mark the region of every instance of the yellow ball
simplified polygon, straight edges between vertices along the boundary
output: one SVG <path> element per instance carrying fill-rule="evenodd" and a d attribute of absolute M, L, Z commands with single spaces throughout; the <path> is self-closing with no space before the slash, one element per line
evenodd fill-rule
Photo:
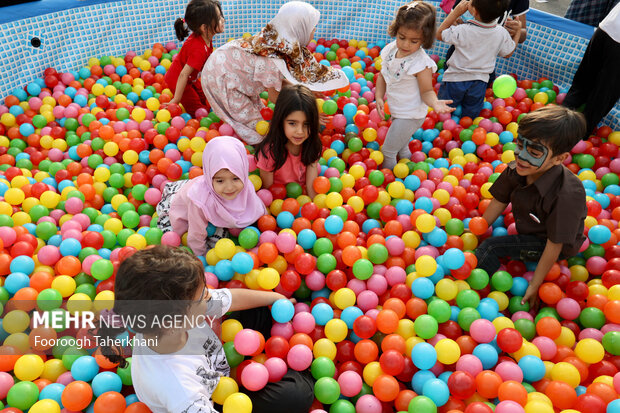
<path fill-rule="evenodd" d="M 67 301 L 67 311 L 72 314 L 76 312 L 89 311 L 93 308 L 93 304 L 89 296 L 83 293 L 74 293 Z"/>
<path fill-rule="evenodd" d="M 215 252 L 219 259 L 230 259 L 234 256 L 235 252 L 235 245 L 233 241 L 227 238 L 224 238 L 217 241 L 214 248 Z"/>
<path fill-rule="evenodd" d="M 4 195 L 5 201 L 12 205 L 16 206 L 21 204 L 24 200 L 25 196 L 24 192 L 20 189 L 16 188 L 10 188 L 5 191 Z"/>
<path fill-rule="evenodd" d="M 377 131 L 373 128 L 367 128 L 363 131 L 362 136 L 366 142 L 372 142 L 376 140 L 377 138 Z"/>
<path fill-rule="evenodd" d="M 104 229 L 112 231 L 114 234 L 118 235 L 118 234 L 123 228 L 123 226 L 122 221 L 116 218 L 109 218 L 109 219 L 105 221 L 103 225 Z"/>
<path fill-rule="evenodd" d="M 2 326 L 5 331 L 10 334 L 22 332 L 26 330 L 29 326 L 30 322 L 29 314 L 24 311 L 20 310 L 12 310 L 5 315 Z"/>
<path fill-rule="evenodd" d="M 131 234 L 126 241 L 126 246 L 132 247 L 137 249 L 138 250 L 144 249 L 147 245 L 147 242 L 144 236 L 139 234 Z"/>
<path fill-rule="evenodd" d="M 587 363 L 592 364 L 600 362 L 604 358 L 605 352 L 602 344 L 598 341 L 594 339 L 590 338 L 586 338 L 579 341 L 575 348 L 575 354 L 582 360 Z"/>
<path fill-rule="evenodd" d="M 372 151 L 369 156 L 370 159 L 374 160 L 377 164 L 377 165 L 381 165 L 383 163 L 384 157 L 381 151 L 375 150 L 377 151 Z"/>
<path fill-rule="evenodd" d="M 135 107 L 131 112 L 131 116 L 133 120 L 139 123 L 145 120 L 146 118 L 146 112 L 143 108 L 139 107 Z"/>
<path fill-rule="evenodd" d="M 238 320 L 232 319 L 228 319 L 223 322 L 221 326 L 222 330 L 222 341 L 227 342 L 233 341 L 236 334 L 243 329 L 242 325 Z"/>
<path fill-rule="evenodd" d="M 362 198 L 358 196 L 351 196 L 347 201 L 347 205 L 351 206 L 353 208 L 354 212 L 358 213 L 362 211 L 364 208 L 364 202 Z"/>
<path fill-rule="evenodd" d="M 347 336 L 348 332 L 348 328 L 346 324 L 343 320 L 339 319 L 332 319 L 327 322 L 325 326 L 325 332 L 326 338 L 335 343 L 343 341 Z"/>
<path fill-rule="evenodd" d="M 14 373 L 17 378 L 22 381 L 32 381 L 40 377 L 43 372 L 44 367 L 44 363 L 40 356 L 31 354 L 27 354 L 20 357 L 15 364 L 14 369 Z"/>
<path fill-rule="evenodd" d="M 218 404 L 223 405 L 226 399 L 231 395 L 238 392 L 239 388 L 237 382 L 233 379 L 227 376 L 223 376 L 219 378 L 219 382 L 216 388 L 212 394 L 212 400 Z"/>
<path fill-rule="evenodd" d="M 533 401 L 527 403 L 524 408 L 525 412 L 526 413 L 554 413 L 554 410 L 552 406 L 541 401 Z"/>
<path fill-rule="evenodd" d="M 463 241 L 465 250 L 474 250 L 478 245 L 478 238 L 473 234 L 469 233 L 465 233 L 460 236 Z"/>
<path fill-rule="evenodd" d="M 571 281 L 581 281 L 585 282 L 589 278 L 589 274 L 587 270 L 584 266 L 578 265 L 574 265 L 569 268 L 571 273 Z"/>
<path fill-rule="evenodd" d="M 445 301 L 449 301 L 455 299 L 459 291 L 457 286 L 455 282 L 448 278 L 445 278 L 436 283 L 435 289 L 437 296 Z"/>
<path fill-rule="evenodd" d="M 403 179 L 409 175 L 409 170 L 408 166 L 404 163 L 403 164 L 402 162 L 395 165 L 393 170 L 396 177 L 399 178 Z"/>
<path fill-rule="evenodd" d="M 355 305 L 356 300 L 356 296 L 354 291 L 349 288 L 339 288 L 334 294 L 334 302 L 337 307 L 341 309 L 344 309 Z"/>
<path fill-rule="evenodd" d="M 365 168 L 360 165 L 352 165 L 349 170 L 349 174 L 353 176 L 356 180 L 364 176 L 365 174 Z"/>
<path fill-rule="evenodd" d="M 28 223 L 31 223 L 32 221 L 31 217 L 27 213 L 22 211 L 19 211 L 12 215 L 13 221 L 15 226 L 22 226 Z"/>
<path fill-rule="evenodd" d="M 148 98 L 146 102 L 146 105 L 149 110 L 154 111 L 158 110 L 160 107 L 160 103 L 158 99 L 153 97 L 149 98 Z"/>
<path fill-rule="evenodd" d="M 369 363 L 364 367 L 363 372 L 363 377 L 364 381 L 368 386 L 372 386 L 377 378 L 382 375 L 385 374 L 381 368 L 379 362 L 375 361 Z"/>
<path fill-rule="evenodd" d="M 48 359 L 44 364 L 44 368 L 42 373 L 41 378 L 49 380 L 55 382 L 59 376 L 67 371 L 66 367 L 63 364 L 61 359 Z"/>
<path fill-rule="evenodd" d="M 111 174 L 109 169 L 104 167 L 100 167 L 96 168 L 93 174 L 94 180 L 97 182 L 106 182 L 110 179 Z M 106 151 L 106 147 L 109 144 L 114 145 L 118 150 L 118 146 L 113 142 L 109 142 L 104 145 L 104 152 Z"/>
<path fill-rule="evenodd" d="M 405 187 L 403 183 L 398 181 L 397 181 L 390 183 L 387 188 L 389 195 L 394 199 L 398 199 L 402 197 L 404 195 Z"/>
<path fill-rule="evenodd" d="M 100 83 L 96 83 L 92 86 L 91 91 L 95 96 L 103 95 L 105 87 L 101 84 Z"/>
<path fill-rule="evenodd" d="M 501 156 L 501 159 L 503 163 L 509 163 L 515 160 L 515 158 L 514 151 L 510 150 L 507 150 L 503 152 Z"/>
<path fill-rule="evenodd" d="M 334 360 L 336 356 L 337 352 L 337 348 L 333 341 L 332 341 L 327 338 L 321 338 L 314 343 L 313 350 L 313 354 L 315 358 L 322 357 L 326 357 L 330 359 L 330 360 Z"/>
<path fill-rule="evenodd" d="M 488 297 L 493 299 L 498 303 L 500 310 L 501 311 L 502 311 L 508 307 L 509 301 L 509 300 L 506 294 L 502 292 L 498 291 L 491 291 L 493 292 L 489 293 Z"/>
<path fill-rule="evenodd" d="M 433 212 L 433 216 L 437 217 L 439 220 L 441 225 L 444 226 L 452 217 L 450 211 L 444 208 L 438 208 Z"/>
<path fill-rule="evenodd" d="M 443 339 L 436 342 L 435 349 L 437 353 L 437 360 L 443 364 L 448 365 L 456 363 L 460 357 L 461 353 L 459 345 L 453 340 L 449 339 Z"/>
<path fill-rule="evenodd" d="M 504 317 L 496 317 L 492 322 L 495 327 L 497 333 L 503 329 L 508 328 L 514 328 L 514 324 L 510 318 Z"/>
<path fill-rule="evenodd" d="M 72 277 L 65 275 L 59 275 L 54 278 L 51 284 L 51 287 L 59 292 L 62 296 L 64 298 L 71 296 L 74 292 L 76 287 L 76 281 Z"/>
<path fill-rule="evenodd" d="M 269 129 L 269 123 L 263 120 L 260 121 L 256 123 L 256 131 L 261 135 L 266 135 Z"/>
<path fill-rule="evenodd" d="M 113 142 L 106 142 L 103 147 L 103 150 L 106 155 L 112 157 L 119 153 L 119 148 L 117 144 L 118 143 Z M 106 169 L 107 171 L 107 168 L 97 168 L 100 169 Z"/>
<path fill-rule="evenodd" d="M 29 410 L 29 413 L 60 413 L 61 411 L 59 404 L 55 400 L 49 399 L 38 400 Z"/>
<path fill-rule="evenodd" d="M 435 219 L 432 215 L 424 213 L 418 216 L 415 222 L 416 228 L 420 231 L 424 233 L 428 233 L 432 231 L 436 227 L 436 223 Z"/>
<path fill-rule="evenodd" d="M 267 290 L 271 290 L 275 288 L 280 282 L 280 276 L 276 269 L 270 268 L 261 269 L 257 280 L 258 284 L 262 289 Z"/>
<path fill-rule="evenodd" d="M 112 309 L 114 302 L 114 292 L 110 291 L 102 291 L 96 295 L 93 304 L 93 309 L 96 311 L 100 311 L 104 309 Z"/>
<path fill-rule="evenodd" d="M 127 150 L 123 155 L 123 161 L 129 165 L 133 165 L 137 163 L 139 159 L 139 156 L 137 152 L 133 150 Z"/>
<path fill-rule="evenodd" d="M 162 122 L 169 122 L 169 121 L 171 118 L 171 113 L 166 109 L 160 109 L 162 110 L 158 110 L 156 117 L 157 121 Z"/>
<path fill-rule="evenodd" d="M 577 368 L 573 365 L 569 363 L 565 362 L 559 362 L 554 365 L 551 370 L 551 379 L 555 381 L 562 381 L 568 384 L 574 388 L 578 386 L 581 381 L 581 377 Z"/>
<path fill-rule="evenodd" d="M 328 208 L 332 209 L 343 205 L 343 198 L 341 194 L 336 192 L 332 192 L 328 194 L 325 201 Z"/>
<path fill-rule="evenodd" d="M 437 263 L 433 257 L 426 255 L 422 255 L 416 260 L 415 265 L 416 271 L 419 276 L 424 277 L 429 277 L 434 274 L 437 269 Z"/>
<path fill-rule="evenodd" d="M 252 413 L 252 403 L 250 398 L 246 395 L 242 393 L 236 393 L 229 395 L 225 400 L 223 406 L 223 413 Z"/>
<path fill-rule="evenodd" d="M 406 231 L 401 238 L 404 242 L 406 247 L 413 248 L 417 248 L 419 245 L 421 241 L 420 235 L 417 232 L 413 231 Z"/>
<path fill-rule="evenodd" d="M 262 186 L 262 181 L 259 175 L 251 175 L 250 174 L 249 179 L 253 186 L 255 191 L 258 191 Z"/>
<path fill-rule="evenodd" d="M 432 196 L 439 201 L 440 205 L 445 205 L 449 202 L 450 198 L 450 195 L 448 191 L 444 189 L 439 189 L 434 191 Z"/>

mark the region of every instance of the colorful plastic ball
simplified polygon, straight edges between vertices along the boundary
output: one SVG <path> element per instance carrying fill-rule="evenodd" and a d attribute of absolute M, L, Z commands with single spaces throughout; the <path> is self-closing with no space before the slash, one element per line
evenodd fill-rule
<path fill-rule="evenodd" d="M 346 397 L 352 397 L 358 395 L 362 389 L 363 383 L 361 376 L 357 372 L 353 371 L 343 371 L 338 377 L 338 383 L 340 387 L 341 394 Z"/>
<path fill-rule="evenodd" d="M 424 384 L 423 389 L 423 395 L 431 399 L 436 406 L 441 406 L 445 405 L 448 401 L 450 394 L 448 386 L 443 380 L 437 379 L 431 379 Z"/>
<path fill-rule="evenodd" d="M 493 83 L 492 88 L 495 95 L 499 98 L 505 98 L 509 97 L 513 95 L 517 89 L 517 83 L 513 76 L 507 75 L 502 75 L 497 77 Z"/>
<path fill-rule="evenodd" d="M 122 383 L 121 379 L 117 374 L 110 372 L 101 372 L 94 377 L 91 384 L 93 391 L 94 395 L 98 397 L 104 393 L 111 391 L 114 392 L 120 392 L 122 387 Z"/>
<path fill-rule="evenodd" d="M 437 361 L 437 353 L 434 347 L 430 344 L 423 342 L 415 345 L 411 353 L 411 357 L 414 364 L 418 369 L 425 370 L 429 370 L 434 366 Z"/>
<path fill-rule="evenodd" d="M 265 387 L 268 381 L 269 377 L 269 373 L 267 369 L 263 364 L 259 363 L 251 363 L 242 370 L 241 376 L 241 382 L 243 386 L 247 389 L 251 391 L 256 391 L 260 390 Z"/>
<path fill-rule="evenodd" d="M 592 364 L 600 362 L 604 358 L 605 352 L 603 345 L 598 341 L 592 338 L 585 338 L 578 342 L 575 348 L 575 353 L 579 358 L 587 363 Z"/>
<path fill-rule="evenodd" d="M 306 369 L 311 365 L 313 357 L 312 350 L 306 346 L 302 344 L 297 344 L 291 348 L 287 356 L 287 362 L 290 368 L 297 371 L 302 371 Z"/>
<path fill-rule="evenodd" d="M 36 403 L 39 396 L 39 390 L 37 385 L 30 381 L 22 381 L 17 383 L 8 391 L 7 398 L 7 402 L 9 405 L 25 411 L 31 408 Z"/>
<path fill-rule="evenodd" d="M 258 334 L 256 331 L 249 329 L 243 329 L 235 335 L 234 341 L 234 345 L 236 350 L 239 354 L 246 355 L 251 355 L 255 353 L 259 350 L 260 344 L 260 339 Z"/>
<path fill-rule="evenodd" d="M 280 299 L 273 304 L 271 309 L 271 313 L 274 320 L 279 323 L 286 323 L 292 320 L 295 310 L 293 305 L 291 301 L 286 299 Z"/>
<path fill-rule="evenodd" d="M 543 362 L 540 358 L 530 355 L 526 355 L 519 360 L 518 363 L 519 366 L 523 372 L 524 380 L 525 380 L 531 383 L 539 380 L 543 378 L 546 371 L 545 366 Z"/>
<path fill-rule="evenodd" d="M 436 320 L 432 316 L 428 315 L 421 315 L 415 320 L 414 325 L 414 329 L 416 334 L 420 337 L 425 339 L 429 339 L 433 337 L 437 334 L 438 330 L 438 324 Z"/>
<path fill-rule="evenodd" d="M 251 400 L 248 396 L 243 393 L 233 393 L 226 398 L 223 405 L 223 413 L 252 413 L 252 404 Z"/>
<path fill-rule="evenodd" d="M 437 413 L 437 406 L 429 397 L 423 396 L 415 396 L 410 402 L 408 409 L 409 412 L 424 413 Z"/>

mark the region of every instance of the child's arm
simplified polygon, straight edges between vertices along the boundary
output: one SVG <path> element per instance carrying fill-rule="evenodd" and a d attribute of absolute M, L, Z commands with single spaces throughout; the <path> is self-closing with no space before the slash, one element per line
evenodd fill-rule
<path fill-rule="evenodd" d="M 173 103 L 177 104 L 180 102 L 186 88 L 189 77 L 195 69 L 187 64 L 186 64 L 179 75 L 176 86 L 175 93 L 173 99 L 168 103 Z"/>
<path fill-rule="evenodd" d="M 470 1 L 468 0 L 463 0 L 455 7 L 441 24 L 437 31 L 436 38 L 441 41 L 443 41 L 442 32 L 453 25 L 461 15 L 463 15 L 468 9 Z"/>
<path fill-rule="evenodd" d="M 385 118 L 384 107 L 384 100 L 386 89 L 386 83 L 381 73 L 379 73 L 377 77 L 376 84 L 375 94 L 376 104 L 376 108 L 378 113 L 383 120 Z"/>
<path fill-rule="evenodd" d="M 519 33 L 518 43 L 522 43 L 526 40 L 527 34 L 526 19 L 526 15 L 524 14 L 514 18 L 510 18 L 505 22 L 505 27 L 509 32 L 512 38 L 515 32 Z"/>
<path fill-rule="evenodd" d="M 493 198 L 490 203 L 487 207 L 482 217 L 485 219 L 489 226 L 492 225 L 503 212 L 505 209 L 508 203 L 503 203 L 494 198 Z"/>
<path fill-rule="evenodd" d="M 439 100 L 432 86 L 432 70 L 428 67 L 416 74 L 420 93 L 422 101 L 439 113 L 449 113 L 455 110 L 457 108 L 454 108 L 447 105 L 452 102 L 452 100 Z"/>
<path fill-rule="evenodd" d="M 273 291 L 263 291 L 238 288 L 229 289 L 232 298 L 232 302 L 229 311 L 238 311 L 271 305 L 276 301 L 280 299 L 288 299 L 283 295 Z"/>
<path fill-rule="evenodd" d="M 274 172 L 266 171 L 262 169 L 260 169 L 260 177 L 262 181 L 262 187 L 264 188 L 268 188 L 273 184 L 274 180 Z"/>
<path fill-rule="evenodd" d="M 530 307 L 532 307 L 537 303 L 538 295 L 538 290 L 547 274 L 553 265 L 557 261 L 562 250 L 563 244 L 561 243 L 555 243 L 548 239 L 545 248 L 539 261 L 531 281 L 521 302 L 522 305 L 529 301 Z"/>
<path fill-rule="evenodd" d="M 505 58 L 510 58 L 513 54 L 517 47 L 521 35 L 521 31 L 519 30 L 515 30 L 511 37 L 514 42 L 514 47 L 510 53 L 507 55 L 503 57 Z"/>
<path fill-rule="evenodd" d="M 306 168 L 306 189 L 309 197 L 312 199 L 317 195 L 313 188 L 313 184 L 314 180 L 318 177 L 318 163 L 314 163 Z"/>

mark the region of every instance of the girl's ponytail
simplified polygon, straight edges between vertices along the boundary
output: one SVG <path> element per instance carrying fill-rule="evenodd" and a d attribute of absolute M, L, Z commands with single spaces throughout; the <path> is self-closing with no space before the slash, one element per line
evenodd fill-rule
<path fill-rule="evenodd" d="M 189 30 L 186 26 L 185 24 L 185 20 L 181 18 L 177 18 L 175 21 L 174 26 L 176 37 L 182 42 L 185 38 L 189 36 Z"/>

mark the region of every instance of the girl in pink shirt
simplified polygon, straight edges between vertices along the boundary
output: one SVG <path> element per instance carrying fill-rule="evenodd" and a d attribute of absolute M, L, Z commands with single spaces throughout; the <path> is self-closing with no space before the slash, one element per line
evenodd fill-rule
<path fill-rule="evenodd" d="M 213 138 L 207 144 L 203 153 L 203 175 L 190 180 L 172 182 L 166 183 L 161 200 L 157 207 L 157 212 L 159 216 L 158 225 L 164 232 L 173 231 L 181 236 L 187 232 L 187 244 L 195 254 L 204 256 L 208 249 L 212 248 L 219 239 L 227 237 L 227 228 L 243 228 L 249 226 L 266 213 L 266 208 L 256 193 L 248 177 L 249 167 L 246 149 L 238 139 L 226 136 Z"/>
<path fill-rule="evenodd" d="M 256 154 L 257 166 L 260 170 L 263 187 L 267 188 L 274 184 L 281 184 L 285 185 L 290 182 L 296 182 L 306 186 L 308 195 L 313 198 L 316 194 L 312 185 L 314 180 L 318 175 L 318 161 L 321 155 L 322 144 L 319 138 L 319 118 L 316 100 L 312 92 L 307 87 L 299 85 L 285 87 L 282 89 L 275 106 L 269 130 L 264 140 L 257 145 Z"/>

